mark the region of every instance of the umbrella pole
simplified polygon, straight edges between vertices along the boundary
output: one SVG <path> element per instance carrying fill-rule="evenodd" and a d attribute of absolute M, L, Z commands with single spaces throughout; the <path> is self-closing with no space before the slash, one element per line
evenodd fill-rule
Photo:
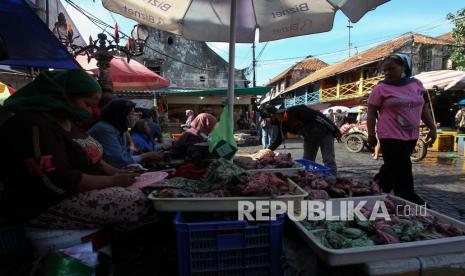
<path fill-rule="evenodd" d="M 430 106 L 433 122 L 436 127 L 436 120 L 433 108 L 431 97 L 429 93 L 429 90 L 426 90 L 427 95 L 429 103 L 429 108 Z"/>
<path fill-rule="evenodd" d="M 236 8 L 237 4 L 236 0 L 231 0 L 230 30 L 229 47 L 229 63 L 228 94 L 228 102 L 230 113 L 231 124 L 234 131 L 234 122 L 233 118 L 234 114 L 234 101 L 235 69 L 235 52 L 236 30 L 236 12 L 237 14 Z"/>

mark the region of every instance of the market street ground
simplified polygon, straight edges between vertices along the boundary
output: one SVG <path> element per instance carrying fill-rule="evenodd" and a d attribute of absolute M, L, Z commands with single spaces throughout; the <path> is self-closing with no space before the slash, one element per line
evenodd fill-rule
<path fill-rule="evenodd" d="M 413 169 L 416 192 L 428 202 L 434 210 L 463 221 L 465 222 L 465 158 L 456 158 L 456 153 L 448 153 L 428 152 L 427 156 L 424 160 L 413 164 Z M 362 179 L 372 179 L 379 169 L 383 162 L 382 159 L 378 160 L 372 160 L 370 152 L 352 153 L 347 151 L 343 144 L 336 143 L 336 158 L 338 169 L 338 175 L 352 177 Z M 277 151 L 282 152 L 291 153 L 294 159 L 302 158 L 303 152 L 302 140 L 294 140 L 286 140 L 286 148 L 281 145 Z M 253 153 L 262 148 L 260 147 L 239 147 L 239 153 Z M 316 162 L 322 163 L 320 152 L 318 154 Z"/>

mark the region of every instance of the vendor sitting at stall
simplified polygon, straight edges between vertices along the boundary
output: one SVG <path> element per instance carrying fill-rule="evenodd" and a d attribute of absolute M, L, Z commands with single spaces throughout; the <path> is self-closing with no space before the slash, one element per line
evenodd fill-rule
<path fill-rule="evenodd" d="M 106 225 L 124 225 L 137 222 L 148 212 L 149 204 L 145 196 L 140 190 L 123 188 L 133 184 L 136 174 L 123 173 L 102 160 L 102 146 L 95 140 L 77 127 L 75 121 L 91 118 L 91 107 L 99 102 L 101 95 L 101 89 L 98 83 L 83 70 L 72 70 L 70 71 L 44 71 L 32 82 L 20 89 L 4 103 L 5 110 L 15 113 L 0 127 L 0 180 L 2 187 L 0 202 L 1 216 L 10 223 L 22 223 L 37 227 L 59 229 L 73 229 L 96 228 Z"/>
<path fill-rule="evenodd" d="M 132 139 L 135 145 L 136 149 L 136 154 L 140 154 L 148 152 L 151 152 L 155 150 L 155 146 L 153 141 L 150 136 L 150 129 L 146 120 L 138 120 L 130 132 Z"/>
<path fill-rule="evenodd" d="M 175 142 L 172 148 L 171 153 L 173 158 L 184 158 L 188 156 L 196 153 L 196 149 L 195 144 L 204 143 L 208 142 L 208 136 L 214 128 L 216 124 L 216 118 L 212 115 L 208 113 L 201 113 L 192 121 L 190 129 L 183 133 L 179 140 Z"/>
<path fill-rule="evenodd" d="M 117 168 L 124 168 L 129 165 L 149 160 L 163 160 L 163 154 L 156 152 L 146 152 L 136 156 L 130 149 L 127 135 L 128 129 L 134 126 L 138 119 L 135 113 L 135 103 L 125 99 L 114 99 L 103 108 L 101 116 L 101 121 L 92 127 L 88 132 L 93 137 L 103 146 L 103 159 L 108 163 Z"/>
<path fill-rule="evenodd" d="M 154 142 L 163 143 L 163 140 L 161 127 L 159 122 L 158 121 L 158 114 L 156 110 L 152 109 L 147 109 L 145 108 L 141 110 L 141 119 L 143 119 L 146 121 L 150 131 L 149 135 Z"/>

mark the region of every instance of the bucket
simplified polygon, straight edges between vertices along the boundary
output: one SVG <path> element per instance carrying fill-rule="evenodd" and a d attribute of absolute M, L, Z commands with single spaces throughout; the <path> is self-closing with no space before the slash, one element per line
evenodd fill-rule
<path fill-rule="evenodd" d="M 109 244 L 106 241 L 102 243 L 103 232 L 99 229 L 66 230 L 47 229 L 37 228 L 26 228 L 25 231 L 26 236 L 31 242 L 35 253 L 39 256 L 46 254 L 51 248 L 59 249 L 63 249 L 83 243 L 92 241 L 94 250 L 102 248 Z M 100 245 L 96 248 L 96 244 Z"/>
<path fill-rule="evenodd" d="M 465 157 L 465 134 L 458 134 L 457 137 L 457 155 L 460 157 Z"/>

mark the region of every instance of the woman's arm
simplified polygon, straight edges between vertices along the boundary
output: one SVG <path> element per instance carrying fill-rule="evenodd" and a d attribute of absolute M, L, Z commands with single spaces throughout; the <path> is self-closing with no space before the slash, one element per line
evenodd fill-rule
<path fill-rule="evenodd" d="M 369 104 L 368 107 L 367 125 L 368 133 L 368 144 L 373 147 L 377 145 L 376 133 L 375 129 L 377 117 L 379 109 L 379 107 L 374 105 Z"/>
<path fill-rule="evenodd" d="M 125 135 L 128 142 L 129 149 L 130 149 L 132 153 L 133 151 L 133 153 L 138 151 L 138 147 L 137 146 L 134 142 L 132 137 L 129 132 L 125 132 L 124 135 Z"/>
<path fill-rule="evenodd" d="M 125 137 L 127 137 L 126 134 L 121 134 L 110 126 L 103 126 L 96 128 L 91 129 L 88 133 L 100 143 L 103 147 L 104 153 L 104 157 L 107 162 L 118 168 L 122 168 L 130 164 L 136 163 L 131 154 L 126 143 Z"/>
<path fill-rule="evenodd" d="M 122 171 L 118 169 L 105 162 L 102 158 L 99 162 L 99 165 L 102 170 L 106 175 L 111 176 L 119 172 L 121 172 Z"/>
<path fill-rule="evenodd" d="M 431 145 L 435 142 L 437 135 L 436 131 L 436 127 L 433 120 L 431 111 L 428 104 L 425 104 L 423 107 L 421 117 L 422 120 L 429 129 L 428 135 L 427 135 L 426 139 L 427 145 Z"/>
<path fill-rule="evenodd" d="M 119 173 L 109 176 L 102 176 L 85 174 L 83 173 L 80 181 L 76 188 L 76 192 L 80 193 L 98 189 L 102 189 L 112 187 L 126 187 L 130 185 L 135 182 L 135 178 L 138 174 L 128 173 Z"/>

